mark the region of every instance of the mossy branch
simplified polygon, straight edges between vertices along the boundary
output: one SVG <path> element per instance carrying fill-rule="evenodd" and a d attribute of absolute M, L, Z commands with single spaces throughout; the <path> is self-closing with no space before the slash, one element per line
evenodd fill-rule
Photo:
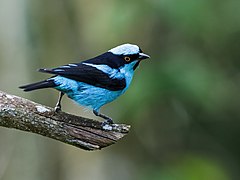
<path fill-rule="evenodd" d="M 18 129 L 23 131 L 27 131 L 38 134 L 67 143 L 86 150 L 98 150 L 105 147 L 115 143 L 129 132 L 130 126 L 128 125 L 120 124 L 106 125 L 102 127 L 101 122 L 61 112 L 56 113 L 53 108 L 48 107 L 28 100 L 23 98 L 8 94 L 0 91 L 0 126 Z"/>

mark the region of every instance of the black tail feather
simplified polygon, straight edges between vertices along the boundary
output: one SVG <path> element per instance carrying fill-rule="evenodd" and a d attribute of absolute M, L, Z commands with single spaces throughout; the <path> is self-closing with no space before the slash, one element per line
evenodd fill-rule
<path fill-rule="evenodd" d="M 42 81 L 26 85 L 18 87 L 24 90 L 25 91 L 30 91 L 38 89 L 47 88 L 55 87 L 56 85 L 53 80 L 46 80 Z"/>

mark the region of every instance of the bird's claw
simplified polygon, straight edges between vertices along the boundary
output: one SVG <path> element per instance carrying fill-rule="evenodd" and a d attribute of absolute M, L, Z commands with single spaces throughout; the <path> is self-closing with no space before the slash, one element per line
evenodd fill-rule
<path fill-rule="evenodd" d="M 57 106 L 54 108 L 55 112 L 60 112 L 61 110 L 61 106 Z"/>
<path fill-rule="evenodd" d="M 108 119 L 106 119 L 106 120 L 102 122 L 102 127 L 106 125 L 112 125 L 113 124 L 113 120 L 110 118 Z"/>
<path fill-rule="evenodd" d="M 113 129 L 113 125 L 112 127 L 113 123 L 113 120 L 111 119 L 106 119 L 106 120 L 102 122 L 101 126 L 103 130 L 110 131 Z"/>

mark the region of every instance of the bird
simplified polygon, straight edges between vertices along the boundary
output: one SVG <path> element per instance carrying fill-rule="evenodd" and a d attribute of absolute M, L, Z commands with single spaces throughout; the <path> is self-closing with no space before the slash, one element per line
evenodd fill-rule
<path fill-rule="evenodd" d="M 59 96 L 55 108 L 56 113 L 61 111 L 61 102 L 62 98 L 65 94 L 77 104 L 91 110 L 95 115 L 104 119 L 103 124 L 113 124 L 112 118 L 104 114 L 100 113 L 100 108 L 106 104 L 111 102 L 124 93 L 129 87 L 136 69 L 142 60 L 150 58 L 150 56 L 144 53 L 138 45 L 126 43 L 115 47 L 102 54 L 90 59 L 77 63 L 72 63 L 55 68 L 48 69 L 46 68 L 42 68 L 37 71 L 54 75 L 45 80 L 30 84 L 25 85 L 18 87 L 27 92 L 29 91 L 46 88 L 53 88 L 59 91 Z"/>

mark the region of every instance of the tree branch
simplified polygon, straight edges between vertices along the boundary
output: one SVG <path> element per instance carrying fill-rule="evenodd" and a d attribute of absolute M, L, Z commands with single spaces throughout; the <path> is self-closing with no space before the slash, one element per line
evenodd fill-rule
<path fill-rule="evenodd" d="M 38 134 L 70 144 L 86 150 L 98 150 L 105 147 L 115 143 L 129 132 L 130 126 L 128 125 L 120 124 L 106 125 L 102 127 L 100 122 L 82 117 L 75 116 L 67 113 L 61 112 L 56 113 L 53 108 L 48 107 L 28 100 L 23 98 L 11 95 L 5 93 L 0 91 L 0 126 L 18 129 L 23 131 L 27 131 Z"/>

